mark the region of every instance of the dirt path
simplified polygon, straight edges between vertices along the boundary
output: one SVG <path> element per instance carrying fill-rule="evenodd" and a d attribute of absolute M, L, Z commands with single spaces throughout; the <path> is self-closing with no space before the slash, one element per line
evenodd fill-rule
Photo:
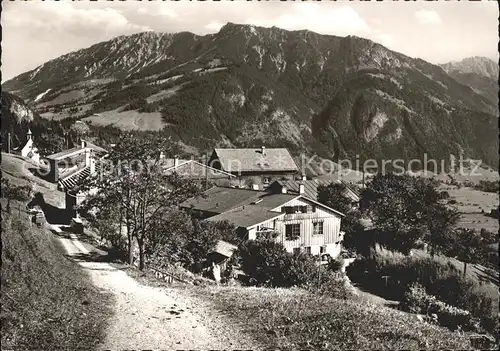
<path fill-rule="evenodd" d="M 256 344 L 250 338 L 240 334 L 228 325 L 221 316 L 215 317 L 217 313 L 211 310 L 206 306 L 197 302 L 195 298 L 183 294 L 181 289 L 167 289 L 142 285 L 121 270 L 103 262 L 85 262 L 81 261 L 80 264 L 87 270 L 96 286 L 115 295 L 115 314 L 112 318 L 103 343 L 99 345 L 99 349 L 257 349 Z M 88 254 L 91 248 L 88 244 L 83 244 L 72 234 L 70 239 L 64 238 L 59 239 L 70 255 Z"/>

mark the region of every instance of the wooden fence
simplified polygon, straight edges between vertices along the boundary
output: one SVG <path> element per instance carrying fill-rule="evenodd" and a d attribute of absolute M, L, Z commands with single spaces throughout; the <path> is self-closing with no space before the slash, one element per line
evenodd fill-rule
<path fill-rule="evenodd" d="M 152 266 L 148 266 L 147 268 L 155 273 L 155 277 L 158 279 L 162 279 L 166 281 L 168 284 L 172 284 L 175 280 L 176 281 L 186 284 L 193 284 L 170 273 L 164 271 L 156 267 Z"/>

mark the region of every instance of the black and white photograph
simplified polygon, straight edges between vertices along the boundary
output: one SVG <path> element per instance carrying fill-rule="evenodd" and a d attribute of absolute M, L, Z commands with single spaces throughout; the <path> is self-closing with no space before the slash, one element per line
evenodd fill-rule
<path fill-rule="evenodd" d="M 213 1 L 3 0 L 1 4 L 1 350 L 493 350 L 499 348 L 499 5 L 497 1 L 292 1 Z"/>

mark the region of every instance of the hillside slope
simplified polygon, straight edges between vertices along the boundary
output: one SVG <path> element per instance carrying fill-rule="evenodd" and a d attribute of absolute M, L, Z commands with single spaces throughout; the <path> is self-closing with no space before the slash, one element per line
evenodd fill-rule
<path fill-rule="evenodd" d="M 21 213 L 20 218 L 14 208 L 13 215 L 2 214 L 2 248 L 1 299 L 2 349 L 53 349 L 92 349 L 103 336 L 105 325 L 110 312 L 107 306 L 110 302 L 109 297 L 96 289 L 91 283 L 88 275 L 82 272 L 75 262 L 69 260 L 65 257 L 57 239 L 45 228 L 39 228 L 34 225 L 30 226 L 27 216 Z M 14 204 L 16 208 L 25 204 Z"/>
<path fill-rule="evenodd" d="M 43 117 L 51 118 L 80 117 L 101 124 L 115 123 L 125 128 L 163 128 L 164 132 L 190 145 L 205 149 L 218 145 L 233 146 L 278 145 L 288 147 L 296 153 L 316 153 L 329 158 L 353 157 L 359 153 L 365 158 L 400 157 L 421 159 L 426 152 L 429 157 L 448 159 L 449 154 L 481 159 L 496 168 L 498 139 L 492 127 L 497 125 L 497 106 L 487 97 L 477 93 L 469 86 L 450 77 L 441 67 L 397 53 L 369 40 L 351 36 L 343 38 L 306 31 L 287 31 L 275 27 L 266 28 L 228 23 L 218 33 L 200 36 L 185 32 L 172 34 L 143 33 L 117 38 L 62 56 L 5 83 L 3 87 L 34 103 Z"/>

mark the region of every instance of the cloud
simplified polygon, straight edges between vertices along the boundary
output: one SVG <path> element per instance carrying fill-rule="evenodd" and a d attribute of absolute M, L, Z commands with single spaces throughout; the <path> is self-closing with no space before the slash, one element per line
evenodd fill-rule
<path fill-rule="evenodd" d="M 174 18 L 178 17 L 178 16 L 177 12 L 172 9 L 172 7 L 165 5 L 167 4 L 162 3 L 163 6 L 146 6 L 150 4 L 145 5 L 145 7 L 142 7 L 137 10 L 138 13 L 143 14 L 154 16 L 165 16 L 170 18 Z"/>
<path fill-rule="evenodd" d="M 67 2 L 44 2 L 42 3 L 33 3 L 28 7 L 26 3 L 20 3 L 15 6 L 8 7 L 9 12 L 4 14 L 2 20 L 2 24 L 10 30 L 28 29 L 31 34 L 38 37 L 51 36 L 56 34 L 61 36 L 92 37 L 96 38 L 116 36 L 149 30 L 149 26 L 137 25 L 132 23 L 116 9 L 108 7 L 104 8 L 78 8 L 71 3 Z"/>
<path fill-rule="evenodd" d="M 395 41 L 394 40 L 394 36 L 390 34 L 382 33 L 381 33 L 373 36 L 373 40 L 377 42 L 390 49 L 392 49 L 394 45 Z"/>
<path fill-rule="evenodd" d="M 415 17 L 420 23 L 425 24 L 439 24 L 441 23 L 441 19 L 439 15 L 436 11 L 432 10 L 422 9 L 415 12 Z"/>
<path fill-rule="evenodd" d="M 2 23 L 3 36 L 2 47 L 2 81 L 29 70 L 49 60 L 70 52 L 89 46 L 101 41 L 109 40 L 118 36 L 151 30 L 148 25 L 132 23 L 119 9 L 108 6 L 104 3 L 98 6 L 92 3 L 62 2 L 52 2 L 17 1 L 9 3 L 7 7 L 3 4 Z"/>
<path fill-rule="evenodd" d="M 218 32 L 224 25 L 225 24 L 219 21 L 211 21 L 211 22 L 204 26 L 204 28 L 205 28 L 211 32 Z"/>
<path fill-rule="evenodd" d="M 364 20 L 352 7 L 346 6 L 325 10 L 324 6 L 314 3 L 297 3 L 293 5 L 293 11 L 287 14 L 280 15 L 274 18 L 260 19 L 250 19 L 245 22 L 248 24 L 253 24 L 266 27 L 274 26 L 289 30 L 298 30 L 307 29 L 322 34 L 326 34 L 342 36 L 351 35 L 366 35 L 370 32 L 370 28 Z"/>

